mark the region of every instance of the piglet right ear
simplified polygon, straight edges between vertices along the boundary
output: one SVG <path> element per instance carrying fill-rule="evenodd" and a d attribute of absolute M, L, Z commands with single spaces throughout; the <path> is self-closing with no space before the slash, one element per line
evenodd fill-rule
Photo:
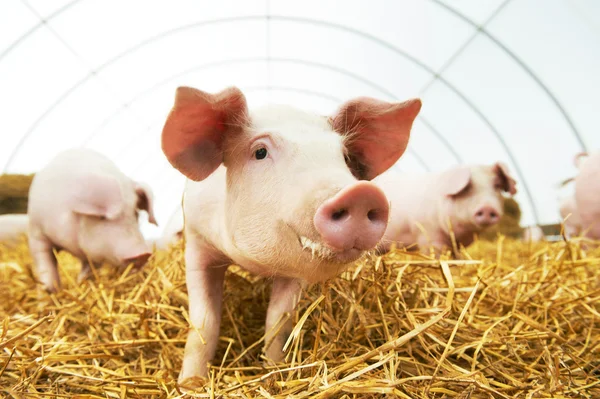
<path fill-rule="evenodd" d="M 445 195 L 449 196 L 453 196 L 458 194 L 465 190 L 471 181 L 471 172 L 469 167 L 465 166 L 459 166 L 442 173 L 440 184 L 442 190 Z"/>
<path fill-rule="evenodd" d="M 234 87 L 228 88 L 216 94 L 211 94 L 189 87 L 179 87 L 176 91 L 175 102 L 162 131 L 162 149 L 169 162 L 184 175 L 193 181 L 201 181 L 210 175 L 223 162 L 223 142 L 226 134 L 242 130 L 248 121 L 248 111 L 245 97 L 239 89 Z"/>
<path fill-rule="evenodd" d="M 77 177 L 75 182 L 69 189 L 67 201 L 70 209 L 74 212 L 83 215 L 104 217 L 110 220 L 120 214 L 124 205 L 120 186 L 117 180 L 113 177 L 102 174 L 82 174 Z"/>

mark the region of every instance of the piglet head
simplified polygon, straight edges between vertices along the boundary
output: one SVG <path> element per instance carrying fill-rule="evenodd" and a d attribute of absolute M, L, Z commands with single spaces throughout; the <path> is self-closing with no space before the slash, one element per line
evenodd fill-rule
<path fill-rule="evenodd" d="M 232 87 L 214 95 L 188 88 L 179 88 L 174 105 L 163 130 L 162 141 L 163 151 L 172 165 L 192 180 L 203 180 L 223 163 L 227 168 L 225 229 L 239 257 L 244 258 L 247 264 L 261 265 L 268 272 L 315 281 L 330 277 L 340 271 L 342 267 L 376 246 L 387 226 L 388 202 L 382 191 L 369 181 L 395 163 L 406 149 L 412 124 L 422 105 L 419 100 L 393 104 L 367 98 L 354 99 L 345 104 L 331 117 L 324 117 L 282 106 L 268 106 L 249 113 L 243 93 Z"/>
<path fill-rule="evenodd" d="M 115 265 L 125 265 L 133 262 L 138 267 L 142 266 L 150 256 L 150 251 L 139 229 L 138 220 L 138 205 L 140 201 L 137 191 L 133 186 L 128 184 L 122 185 L 120 180 L 110 175 L 85 173 L 78 177 L 68 196 L 70 208 L 75 215 L 78 225 L 78 235 L 79 247 L 88 258 L 97 263 L 108 262 Z"/>
<path fill-rule="evenodd" d="M 499 162 L 492 165 L 460 166 L 450 169 L 441 175 L 439 186 L 446 200 L 447 212 L 442 218 L 449 217 L 455 229 L 467 229 L 473 231 L 478 231 L 497 224 L 503 215 L 504 198 L 502 193 L 516 194 L 516 183 L 505 164 Z M 446 228 L 445 221 L 442 222 Z"/>

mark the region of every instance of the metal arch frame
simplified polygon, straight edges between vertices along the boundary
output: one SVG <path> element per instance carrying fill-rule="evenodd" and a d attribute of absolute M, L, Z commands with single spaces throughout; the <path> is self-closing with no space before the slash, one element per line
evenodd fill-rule
<path fill-rule="evenodd" d="M 551 90 L 523 60 L 514 53 L 501 41 L 494 36 L 488 31 L 468 17 L 451 6 L 446 4 L 439 0 L 429 0 L 445 10 L 449 13 L 454 15 L 475 28 L 482 34 L 489 39 L 525 71 L 528 76 L 537 84 L 550 99 L 558 109 L 569 126 L 583 152 L 587 151 L 587 147 L 569 114 Z M 440 75 L 436 73 L 433 80 L 437 80 Z M 493 16 L 502 10 L 496 10 Z"/>
<path fill-rule="evenodd" d="M 352 28 L 334 23 L 306 18 L 269 15 L 249 16 L 222 18 L 198 22 L 182 26 L 160 33 L 142 41 L 117 55 L 99 66 L 65 92 L 36 120 L 22 137 L 15 147 L 4 167 L 5 172 L 14 159 L 15 155 L 28 137 L 46 117 L 80 86 L 105 68 L 131 53 L 155 41 L 179 32 L 198 27 L 224 23 L 246 21 L 286 21 L 326 27 L 358 36 L 377 44 L 408 60 L 433 76 L 437 73 L 425 64 L 404 51 L 383 40 L 365 32 Z M 536 206 L 519 164 L 495 127 L 471 101 L 459 90 L 440 75 L 438 79 L 460 98 L 464 101 L 467 106 L 480 117 L 500 143 L 515 168 L 516 173 L 522 183 L 536 223 L 540 224 Z"/>
<path fill-rule="evenodd" d="M 56 17 L 73 6 L 82 1 L 83 0 L 74 0 L 69 3 L 61 7 L 55 11 L 46 18 L 42 19 L 38 17 L 40 22 L 31 28 L 26 32 L 10 44 L 0 55 L 0 62 L 22 42 L 43 26 L 50 20 Z"/>
<path fill-rule="evenodd" d="M 262 85 L 258 86 L 247 86 L 242 89 L 245 91 L 263 91 L 276 90 L 307 95 L 327 100 L 338 104 L 342 102 L 339 98 L 323 92 L 312 90 L 302 89 L 293 87 L 276 85 Z M 153 153 L 151 153 L 141 161 L 130 174 L 135 174 L 141 167 L 151 159 L 152 159 Z M 411 150 L 407 149 L 428 172 L 430 169 L 424 161 L 418 154 Z"/>
<path fill-rule="evenodd" d="M 234 65 L 240 63 L 265 62 L 286 63 L 296 65 L 309 66 L 319 69 L 328 70 L 349 78 L 354 79 L 375 90 L 380 92 L 393 100 L 399 101 L 398 97 L 393 93 L 388 90 L 361 76 L 341 68 L 325 64 L 304 60 L 289 58 L 281 58 L 247 57 L 245 58 L 223 60 L 197 65 L 174 74 L 162 80 L 148 88 L 135 94 L 124 104 L 104 120 L 94 132 L 86 137 L 83 144 L 84 146 L 96 136 L 101 131 L 100 129 L 108 124 L 115 116 L 119 114 L 138 99 L 165 85 L 175 79 L 200 70 L 225 65 Z M 420 115 L 418 117 L 424 124 L 450 153 L 458 163 L 463 163 L 463 159 L 437 129 L 436 130 L 424 116 Z M 427 171 L 431 170 L 425 161 L 413 151 L 411 151 Z M 130 143 L 140 135 L 138 134 L 131 138 Z M 339 103 L 344 102 L 339 99 Z"/>

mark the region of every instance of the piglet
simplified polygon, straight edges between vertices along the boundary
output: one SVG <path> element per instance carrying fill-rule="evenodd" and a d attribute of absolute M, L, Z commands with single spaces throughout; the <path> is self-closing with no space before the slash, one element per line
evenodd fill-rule
<path fill-rule="evenodd" d="M 564 233 L 567 238 L 571 238 L 580 235 L 582 231 L 582 222 L 577 208 L 577 204 L 575 196 L 575 177 L 567 179 L 560 183 L 558 199 L 559 205 L 559 211 L 562 223 L 564 227 Z M 576 168 L 579 169 L 584 164 L 588 154 L 584 152 L 582 152 L 575 155 L 573 162 Z"/>
<path fill-rule="evenodd" d="M 162 131 L 162 148 L 169 162 L 188 178 L 184 194 L 186 278 L 192 327 L 188 336 L 179 382 L 184 383 L 192 376 L 206 377 L 218 341 L 224 278 L 228 265 L 234 263 L 256 274 L 273 278 L 273 287 L 266 320 L 265 355 L 273 361 L 280 361 L 284 356 L 283 345 L 292 327 L 290 319 L 276 326 L 282 315 L 293 310 L 299 298 L 302 284 L 319 282 L 333 277 L 377 245 L 385 230 L 389 214 L 388 201 L 381 189 L 369 181 L 393 165 L 404 152 L 408 142 L 411 126 L 421 107 L 420 99 L 398 103 L 389 103 L 369 98 L 358 98 L 346 103 L 329 118 L 283 106 L 269 106 L 249 112 L 243 92 L 233 86 L 215 95 L 182 86 L 176 90 L 175 102 Z"/>
<path fill-rule="evenodd" d="M 569 196 L 565 197 L 560 200 L 559 209 L 560 215 L 563 221 L 564 229 L 564 233 L 567 238 L 571 238 L 580 235 L 582 230 L 582 223 L 577 207 L 576 200 L 574 194 Z"/>
<path fill-rule="evenodd" d="M 589 154 L 582 154 L 578 157 L 580 160 L 578 164 L 579 172 L 575 179 L 575 206 L 581 225 L 582 232 L 586 237 L 598 240 L 600 237 L 600 151 L 596 151 Z M 582 160 L 584 155 L 588 156 Z"/>
<path fill-rule="evenodd" d="M 134 263 L 136 267 L 142 266 L 150 256 L 150 251 L 140 231 L 138 221 L 138 209 L 148 212 L 150 222 L 156 224 L 152 206 L 153 198 L 151 190 L 146 185 L 135 182 L 123 174 L 113 162 L 97 152 L 86 149 L 72 149 L 60 153 L 35 175 L 29 193 L 28 214 L 30 219 L 29 228 L 29 246 L 40 280 L 48 291 L 53 292 L 61 288 L 53 249 L 65 249 L 82 261 L 82 270 L 78 280 L 83 280 L 91 271 L 88 261 L 100 264 L 105 262 L 120 266 Z"/>
<path fill-rule="evenodd" d="M 26 237 L 28 229 L 29 219 L 26 214 L 5 214 L 0 216 L 0 244 L 11 246 L 11 247 L 18 243 L 20 239 Z"/>
<path fill-rule="evenodd" d="M 160 237 L 156 241 L 156 248 L 163 250 L 168 249 L 172 245 L 183 239 L 184 219 L 182 207 L 178 207 L 174 213 L 170 217 Z"/>
<path fill-rule="evenodd" d="M 417 175 L 390 170 L 373 180 L 382 188 L 391 203 L 391 216 L 386 232 L 379 246 L 381 252 L 388 251 L 393 243 L 409 247 L 424 249 L 432 246 L 438 253 L 445 247 L 452 248 L 449 221 L 458 245 L 470 246 L 474 238 L 474 233 L 479 232 L 497 223 L 503 215 L 503 191 L 512 195 L 516 194 L 516 183 L 503 163 L 496 163 L 491 165 L 458 166 L 442 172 Z"/>

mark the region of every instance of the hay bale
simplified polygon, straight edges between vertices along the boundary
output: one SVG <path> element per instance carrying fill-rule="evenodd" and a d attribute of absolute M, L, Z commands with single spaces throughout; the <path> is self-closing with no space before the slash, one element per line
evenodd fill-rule
<path fill-rule="evenodd" d="M 0 199 L 0 214 L 23 214 L 27 213 L 28 199 L 27 197 L 14 198 L 13 196 L 8 198 L 4 198 Z"/>
<path fill-rule="evenodd" d="M 27 213 L 28 196 L 29 188 L 34 176 L 33 174 L 28 175 L 14 174 L 4 174 L 0 176 L 0 214 L 23 213 Z"/>
<path fill-rule="evenodd" d="M 514 238 L 521 238 L 524 229 L 520 226 L 521 214 L 521 210 L 519 204 L 515 199 L 508 197 L 509 198 L 504 198 L 503 209 L 504 214 L 498 223 L 480 234 L 480 238 L 488 240 L 495 240 L 499 234 Z"/>
<path fill-rule="evenodd" d="M 2 174 L 0 177 L 0 197 L 28 197 L 29 188 L 33 179 L 34 174 L 25 175 L 21 174 Z"/>
<path fill-rule="evenodd" d="M 398 251 L 384 256 L 365 259 L 331 282 L 314 286 L 304 292 L 298 310 L 291 316 L 299 322 L 292 335 L 286 364 L 266 366 L 259 357 L 270 283 L 234 267 L 227 273 L 221 339 L 208 384 L 197 392 L 205 397 L 344 398 L 381 397 L 386 394 L 402 398 L 425 398 L 600 397 L 600 249 L 582 250 L 579 241 L 528 244 L 502 237 L 496 242 L 478 241 L 461 253 L 466 260 L 433 261 L 425 256 Z M 96 271 L 97 279 L 77 286 L 74 282 L 79 262 L 65 253 L 59 253 L 64 290 L 53 296 L 40 291 L 29 270 L 30 261 L 25 243 L 14 252 L 0 250 L 0 349 L 0 391 L 11 397 L 57 397 L 78 395 L 88 398 L 118 398 L 173 397 L 179 394 L 176 383 L 187 333 L 187 301 L 182 244 L 157 252 L 143 271 L 134 274 L 108 267 Z"/>

